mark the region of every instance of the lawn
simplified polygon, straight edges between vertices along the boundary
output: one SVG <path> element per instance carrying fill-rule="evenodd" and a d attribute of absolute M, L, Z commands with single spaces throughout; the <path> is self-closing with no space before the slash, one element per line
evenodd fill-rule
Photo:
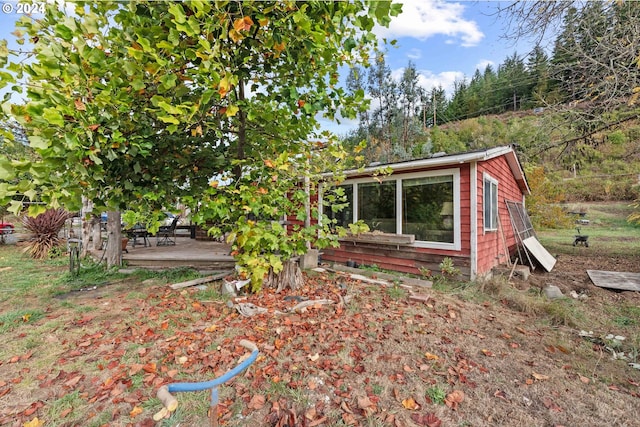
<path fill-rule="evenodd" d="M 578 254 L 589 252 L 609 256 L 617 256 L 636 255 L 640 254 L 640 224 L 633 225 L 628 223 L 626 218 L 632 213 L 633 209 L 628 202 L 604 202 L 601 203 L 578 204 L 567 206 L 568 211 L 576 212 L 583 211 L 587 213 L 584 218 L 590 222 L 586 225 L 576 224 L 574 228 L 541 230 L 537 233 L 544 246 L 553 253 Z M 589 249 L 579 245 L 573 246 L 576 234 L 588 236 Z"/>
<path fill-rule="evenodd" d="M 568 248 L 552 273 L 535 272 L 529 282 L 496 279 L 481 285 L 442 280 L 433 288 L 373 285 L 336 272 L 307 272 L 305 287 L 295 293 L 249 295 L 238 301 L 221 296 L 218 284 L 172 290 L 168 285 L 198 276 L 191 270 L 175 270 L 164 273 L 138 272 L 131 275 L 109 272 L 86 261 L 79 278 L 68 275 L 65 257 L 42 262 L 30 261 L 16 245 L 0 246 L 0 383 L 0 426 L 206 426 L 208 392 L 180 393 L 178 410 L 156 423 L 151 417 L 163 407 L 154 394 L 161 385 L 173 382 L 211 380 L 236 364 L 245 351 L 238 343 L 245 338 L 258 344 L 260 356 L 246 372 L 220 388 L 219 420 L 226 426 L 462 426 L 636 425 L 639 418 L 640 370 L 633 368 L 639 361 L 640 298 L 633 292 L 616 293 L 592 286 L 583 272 L 585 266 L 606 268 L 609 259 L 640 272 L 640 256 L 617 251 L 612 255 L 594 239 L 595 258 L 587 248 Z M 540 291 L 549 282 L 559 285 L 567 295 L 571 289 L 588 298 L 548 301 Z M 240 316 L 232 304 L 246 301 L 268 309 L 267 313 L 251 317 Z M 313 305 L 300 312 L 288 312 L 301 298 L 333 300 L 335 304 Z M 610 334 L 626 338 L 622 341 L 606 338 Z M 591 336 L 581 337 L 580 331 L 592 332 Z"/>

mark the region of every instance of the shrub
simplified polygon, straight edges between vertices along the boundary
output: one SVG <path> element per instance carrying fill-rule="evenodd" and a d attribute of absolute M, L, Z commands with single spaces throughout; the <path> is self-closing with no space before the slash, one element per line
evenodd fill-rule
<path fill-rule="evenodd" d="M 35 217 L 25 216 L 22 221 L 25 229 L 31 234 L 28 245 L 25 251 L 29 253 L 32 258 L 37 259 L 42 259 L 47 258 L 52 250 L 56 247 L 60 245 L 59 233 L 66 221 L 71 216 L 68 212 L 62 209 L 52 209 L 44 212 Z"/>

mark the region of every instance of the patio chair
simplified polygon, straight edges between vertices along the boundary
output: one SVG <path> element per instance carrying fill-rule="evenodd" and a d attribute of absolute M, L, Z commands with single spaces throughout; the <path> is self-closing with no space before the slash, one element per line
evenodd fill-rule
<path fill-rule="evenodd" d="M 170 226 L 161 226 L 156 234 L 157 246 L 174 245 L 176 244 L 176 236 L 175 231 L 180 217 L 176 216 L 172 221 Z"/>

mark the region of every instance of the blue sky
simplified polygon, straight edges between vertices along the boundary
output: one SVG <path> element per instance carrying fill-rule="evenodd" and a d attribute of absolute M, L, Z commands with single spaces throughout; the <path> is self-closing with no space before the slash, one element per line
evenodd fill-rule
<path fill-rule="evenodd" d="M 403 12 L 400 16 L 393 18 L 389 28 L 376 28 L 375 32 L 380 37 L 397 41 L 395 46 L 387 45 L 386 63 L 392 71 L 392 76 L 398 80 L 410 60 L 414 63 L 420 75 L 420 85 L 428 90 L 441 85 L 450 96 L 455 79 L 471 78 L 476 69 L 484 70 L 488 63 L 495 68 L 516 51 L 520 56 L 526 56 L 531 49 L 531 44 L 522 40 L 517 43 L 504 38 L 505 26 L 495 15 L 499 4 L 504 6 L 506 2 L 484 1 L 399 0 L 403 5 Z M 323 121 L 323 128 L 331 130 L 339 134 L 344 134 L 355 126 L 355 122 L 342 120 L 342 124 L 338 125 Z"/>
<path fill-rule="evenodd" d="M 505 24 L 493 16 L 501 2 L 492 1 L 399 0 L 403 5 L 403 13 L 392 20 L 389 28 L 376 28 L 375 32 L 380 37 L 397 40 L 396 46 L 388 46 L 386 60 L 394 77 L 399 78 L 410 60 L 415 64 L 420 76 L 420 85 L 427 89 L 440 85 L 450 94 L 455 80 L 465 77 L 471 77 L 477 68 L 483 70 L 487 64 L 498 65 L 508 56 L 516 52 L 521 55 L 526 55 L 530 49 L 530 44 L 521 42 L 517 46 L 514 41 L 502 39 Z M 11 39 L 15 21 L 20 15 L 16 13 L 16 2 L 4 2 L 0 6 L 11 4 L 14 13 L 7 13 L 6 9 L 0 10 L 0 39 Z M 340 126 L 323 121 L 322 127 L 343 135 L 356 124 L 355 123 L 344 121 Z"/>

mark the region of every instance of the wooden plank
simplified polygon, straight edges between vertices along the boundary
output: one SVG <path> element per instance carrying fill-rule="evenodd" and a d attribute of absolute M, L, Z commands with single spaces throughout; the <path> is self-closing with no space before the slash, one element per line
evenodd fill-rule
<path fill-rule="evenodd" d="M 587 270 L 587 273 L 595 285 L 599 287 L 619 290 L 640 291 L 640 273 L 606 271 L 594 270 Z"/>
<path fill-rule="evenodd" d="M 230 270 L 215 275 L 209 276 L 204 277 L 191 280 L 170 285 L 170 288 L 175 290 L 198 285 L 211 282 L 222 279 L 233 272 Z"/>
<path fill-rule="evenodd" d="M 374 232 L 370 233 L 367 232 L 338 239 L 342 241 L 361 242 L 398 245 L 405 245 L 415 243 L 415 235 L 411 234 L 406 234 L 378 233 Z"/>
<path fill-rule="evenodd" d="M 554 268 L 556 260 L 539 242 L 536 237 L 532 236 L 523 240 L 523 244 L 526 248 L 536 259 L 548 273 Z"/>

